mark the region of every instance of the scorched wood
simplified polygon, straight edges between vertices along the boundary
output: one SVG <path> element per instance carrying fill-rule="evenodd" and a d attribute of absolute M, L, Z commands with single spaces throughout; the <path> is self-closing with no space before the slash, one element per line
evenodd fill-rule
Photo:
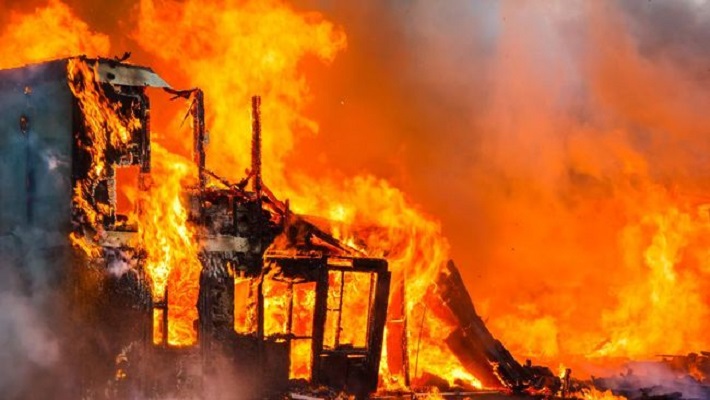
<path fill-rule="evenodd" d="M 480 360 L 482 355 L 492 367 L 493 371 L 504 385 L 515 390 L 523 388 L 532 378 L 531 374 L 518 363 L 501 343 L 493 337 L 476 311 L 474 305 L 458 270 L 450 260 L 445 269 L 439 275 L 437 282 L 437 291 L 441 299 L 449 308 L 457 320 L 459 329 L 452 334 L 447 342 L 454 352 L 465 364 L 473 361 Z"/>

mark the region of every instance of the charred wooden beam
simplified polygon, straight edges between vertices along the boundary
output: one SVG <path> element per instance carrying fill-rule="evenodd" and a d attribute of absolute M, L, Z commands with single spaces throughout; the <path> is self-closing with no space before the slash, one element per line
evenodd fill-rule
<path fill-rule="evenodd" d="M 322 374 L 322 360 L 320 355 L 323 351 L 323 345 L 325 333 L 324 328 L 326 321 L 328 294 L 328 272 L 325 266 L 325 260 L 323 260 L 317 271 L 318 275 L 316 283 L 316 292 L 312 339 L 312 381 L 319 382 L 323 379 Z"/>
<path fill-rule="evenodd" d="M 260 108 L 261 104 L 261 100 L 260 96 L 252 96 L 252 162 L 251 171 L 253 182 L 253 191 L 255 192 L 257 199 L 260 199 L 262 187 L 261 164 L 261 113 Z"/>
<path fill-rule="evenodd" d="M 374 307 L 372 307 L 372 318 L 370 324 L 369 342 L 370 356 L 369 355 L 371 367 L 369 368 L 370 375 L 367 380 L 369 385 L 366 389 L 367 392 L 373 392 L 377 389 L 379 366 L 382 361 L 381 358 L 384 336 L 384 331 L 387 315 L 387 300 L 389 297 L 391 277 L 391 273 L 387 269 L 387 263 L 384 261 L 379 261 L 379 268 L 383 271 L 378 274 L 376 285 L 374 303 Z"/>
<path fill-rule="evenodd" d="M 194 161 L 198 167 L 198 172 L 200 188 L 204 188 L 206 185 L 206 175 L 205 171 L 206 161 L 205 151 L 206 135 L 205 121 L 204 96 L 202 89 L 195 89 L 193 96 L 193 102 L 191 110 L 193 121 L 193 134 L 194 138 L 193 149 L 193 155 Z"/>
<path fill-rule="evenodd" d="M 439 276 L 437 282 L 439 296 L 452 312 L 458 322 L 460 333 L 457 334 L 461 345 L 457 350 L 467 352 L 468 359 L 479 359 L 482 353 L 493 367 L 495 372 L 503 384 L 515 390 L 523 388 L 532 378 L 531 373 L 520 365 L 500 342 L 494 338 L 476 311 L 474 305 L 458 270 L 451 260 Z"/>
<path fill-rule="evenodd" d="M 456 354 L 459 360 L 466 369 L 470 372 L 486 387 L 492 388 L 501 386 L 500 379 L 492 367 L 487 355 L 480 343 L 472 344 L 472 342 L 463 329 L 459 327 L 446 338 L 446 343 L 453 354 Z"/>

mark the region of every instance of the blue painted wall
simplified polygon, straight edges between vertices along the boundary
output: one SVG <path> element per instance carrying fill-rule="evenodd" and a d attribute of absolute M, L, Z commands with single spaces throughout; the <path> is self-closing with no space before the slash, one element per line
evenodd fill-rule
<path fill-rule="evenodd" d="M 42 243 L 35 243 L 31 246 L 56 247 L 64 243 L 71 228 L 72 166 L 73 130 L 72 124 L 73 98 L 66 79 L 66 61 L 62 60 L 13 70 L 0 71 L 0 249 L 33 239 L 27 238 L 41 236 Z M 20 120 L 24 116 L 28 119 L 27 132 L 22 132 Z"/>

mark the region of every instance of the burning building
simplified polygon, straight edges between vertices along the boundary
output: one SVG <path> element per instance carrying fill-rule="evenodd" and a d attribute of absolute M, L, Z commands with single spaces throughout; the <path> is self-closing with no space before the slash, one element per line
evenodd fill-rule
<path fill-rule="evenodd" d="M 363 398 L 377 390 L 435 386 L 463 390 L 487 388 L 556 393 L 562 382 L 548 370 L 520 365 L 490 333 L 477 313 L 453 262 L 439 274 L 432 295 L 442 305 L 431 312 L 447 311 L 458 329 L 447 335 L 445 346 L 459 359 L 463 368 L 452 376 L 437 376 L 427 372 L 424 353 L 420 375 L 421 326 L 416 344 L 409 343 L 408 312 L 399 306 L 388 313 L 391 276 L 386 259 L 371 257 L 355 244 L 337 239 L 326 231 L 331 222 L 299 216 L 273 194 L 261 178 L 261 133 L 260 97 L 252 97 L 252 139 L 251 168 L 240 182 L 230 182 L 206 168 L 207 134 L 202 90 L 175 90 L 150 69 L 116 60 L 73 57 L 0 72 L 3 121 L 15 121 L 2 127 L 3 151 L 16 167 L 3 169 L 2 234 L 7 238 L 37 226 L 56 235 L 55 241 L 46 241 L 47 251 L 61 254 L 53 268 L 70 295 L 76 318 L 99 330 L 102 343 L 88 341 L 78 346 L 79 396 L 125 397 L 137 392 L 149 396 L 200 396 L 209 391 L 204 378 L 226 369 L 239 379 L 239 397 L 274 396 L 292 388 L 321 386 Z M 171 159 L 154 165 L 152 155 L 167 152 L 151 142 L 149 90 L 159 90 L 188 103 L 186 117 L 192 125 L 193 160 Z M 404 307 L 405 284 L 403 280 L 392 298 Z M 388 326 L 388 357 L 381 360 Z M 385 382 L 398 374 L 404 382 Z"/>
<path fill-rule="evenodd" d="M 47 250 L 69 257 L 67 238 L 79 252 L 72 257 L 80 260 L 69 272 L 57 258 L 56 271 L 71 290 L 82 319 L 94 321 L 108 340 L 102 349 L 84 346 L 83 394 L 99 392 L 109 379 L 114 396 L 123 397 L 138 388 L 144 393 L 167 395 L 177 387 L 188 393 L 202 391 L 199 377 L 216 368 L 217 354 L 245 381 L 242 396 L 281 392 L 297 379 L 313 385 L 323 385 L 362 396 L 376 390 L 391 276 L 385 259 L 370 258 L 355 248 L 344 244 L 289 210 L 288 202 L 278 201 L 261 179 L 259 97 L 253 98 L 253 132 L 252 169 L 242 182 L 230 183 L 205 169 L 205 131 L 203 98 L 200 90 L 176 91 L 150 69 L 110 60 L 75 57 L 0 72 L 0 99 L 5 123 L 1 135 L 3 154 L 15 167 L 3 169 L 0 223 L 2 237 L 39 226 L 58 235 L 56 241 L 46 243 Z M 178 163 L 170 168 L 193 168 L 198 172 L 195 185 L 174 186 L 168 202 L 152 191 L 149 88 L 160 89 L 188 100 L 194 135 L 194 167 Z M 118 192 L 138 194 L 134 210 L 121 205 Z M 182 176 L 175 169 L 167 179 Z"/>
<path fill-rule="evenodd" d="M 62 344 L 62 353 L 81 354 L 75 366 L 56 354 L 56 335 L 39 336 L 24 328 L 10 334 L 26 339 L 3 347 L 0 360 L 15 352 L 0 384 L 4 396 L 23 399 L 5 388 L 39 386 L 42 380 L 13 373 L 18 359 L 40 365 L 39 372 L 79 371 L 74 379 L 92 398 L 99 392 L 199 392 L 216 386 L 209 380 L 224 373 L 242 380 L 237 386 L 259 392 L 319 383 L 354 393 L 367 392 L 349 377 L 331 375 L 339 355 L 370 372 L 378 359 L 380 391 L 491 388 L 510 391 L 564 384 L 549 371 L 517 363 L 508 352 L 587 375 L 617 374 L 620 363 L 666 354 L 672 370 L 704 381 L 705 358 L 678 356 L 707 348 L 708 283 L 706 178 L 704 61 L 683 50 L 699 37 L 701 2 L 554 6 L 509 2 L 379 5 L 360 3 L 194 0 L 101 5 L 48 0 L 46 7 L 14 4 L 2 16 L 3 69 L 78 54 L 113 54 L 116 45 L 132 48 L 136 58 L 173 82 L 189 82 L 205 90 L 172 90 L 152 72 L 114 59 L 90 60 L 88 68 L 68 59 L 2 72 L 0 274 L 16 265 L 27 293 L 47 293 L 38 282 L 52 277 L 72 300 L 76 337 Z M 347 273 L 364 260 L 387 260 L 391 284 L 380 356 L 343 324 L 361 325 L 374 314 L 353 312 L 364 307 L 367 276 L 375 287 L 387 278 Z M 264 182 L 259 177 L 260 164 L 259 130 L 247 104 L 253 92 L 264 95 Z M 640 368 L 598 385 L 634 397 Z M 1 291 L 2 319 L 26 327 L 26 314 Z M 169 129 L 160 115 L 164 92 L 185 108 Z M 34 316 L 43 332 L 68 328 L 42 310 Z M 462 285 L 465 280 L 484 319 L 505 347 L 488 332 Z M 324 320 L 321 350 L 313 328 Z M 662 26 L 689 27 L 665 36 Z M 307 260 L 318 273 L 290 264 Z M 464 268 L 445 267 L 452 254 Z M 321 296 L 327 269 L 325 312 Z M 69 251 L 68 234 L 78 252 Z"/>

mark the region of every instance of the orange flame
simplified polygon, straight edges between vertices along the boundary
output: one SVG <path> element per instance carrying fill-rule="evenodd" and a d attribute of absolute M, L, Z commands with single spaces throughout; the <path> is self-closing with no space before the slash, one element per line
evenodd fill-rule
<path fill-rule="evenodd" d="M 387 258 L 394 277 L 391 288 L 398 288 L 402 279 L 406 281 L 406 315 L 409 327 L 408 332 L 410 376 L 412 382 L 426 373 L 440 376 L 453 385 L 460 381 L 473 387 L 482 388 L 481 382 L 465 368 L 448 347 L 445 340 L 457 326 L 438 297 L 431 294 L 432 284 L 449 258 L 449 247 L 441 232 L 439 224 L 411 205 L 402 192 L 392 187 L 387 181 L 367 176 L 362 176 L 337 184 L 333 182 L 303 183 L 307 187 L 318 184 L 320 196 L 312 193 L 300 194 L 293 191 L 291 197 L 299 212 L 312 215 L 321 215 L 325 209 L 325 217 L 335 220 L 334 234 L 343 237 L 358 237 L 361 245 L 370 256 Z M 391 376 L 387 357 L 383 357 L 380 369 L 383 384 L 396 388 L 404 382 L 404 377 Z"/>
<path fill-rule="evenodd" d="M 83 116 L 88 143 L 78 143 L 80 147 L 88 151 L 90 155 L 90 163 L 87 176 L 75 184 L 73 200 L 75 207 L 81 211 L 86 221 L 97 233 L 103 230 L 103 216 L 107 215 L 110 211 L 105 204 L 94 204 L 89 201 L 93 188 L 106 174 L 106 153 L 109 148 L 119 149 L 127 144 L 130 139 L 130 132 L 141 127 L 140 120 L 133 115 L 126 115 L 120 112 L 117 104 L 110 102 L 99 86 L 96 80 L 97 71 L 81 58 L 72 58 L 67 61 L 67 75 L 70 89 L 75 97 Z M 72 243 L 91 257 L 99 255 L 97 245 L 90 242 L 83 236 L 73 233 L 71 237 Z"/>
<path fill-rule="evenodd" d="M 168 344 L 174 346 L 187 346 L 195 343 L 197 339 L 195 323 L 197 316 L 196 302 L 199 290 L 199 277 L 201 265 L 197 256 L 199 251 L 194 231 L 187 225 L 187 211 L 182 203 L 185 180 L 195 170 L 192 163 L 170 153 L 155 143 L 153 149 L 153 182 L 160 182 L 149 187 L 140 201 L 138 224 L 138 240 L 134 245 L 146 253 L 144 269 L 149 280 L 154 301 L 159 302 L 167 301 L 167 329 L 163 324 L 163 310 L 154 312 L 154 341 L 161 341 L 165 338 Z M 96 84 L 96 71 L 81 59 L 69 59 L 68 64 L 68 77 L 71 89 L 81 109 L 90 142 L 79 144 L 91 154 L 88 177 L 77 183 L 74 193 L 74 204 L 83 211 L 89 224 L 99 233 L 103 230 L 102 217 L 110 212 L 105 205 L 92 205 L 88 199 L 92 187 L 106 175 L 106 153 L 109 148 L 119 149 L 131 140 L 131 132 L 141 128 L 140 120 L 133 115 L 123 116 L 118 105 L 109 101 Z M 99 255 L 97 245 L 76 234 L 71 235 L 72 242 L 91 256 Z"/>
<path fill-rule="evenodd" d="M 406 308 L 410 321 L 425 321 L 421 327 L 411 324 L 421 346 L 410 358 L 419 357 L 418 373 L 431 372 L 451 379 L 462 378 L 477 386 L 475 377 L 466 374 L 453 355 L 447 352 L 443 340 L 453 327 L 437 310 L 426 312 L 420 307 L 425 294 L 448 256 L 448 246 L 437 223 L 411 206 L 402 193 L 384 181 L 367 176 L 338 183 L 323 181 L 317 183 L 306 177 L 287 175 L 286 158 L 300 134 L 317 132 L 317 124 L 302 115 L 308 99 L 308 86 L 299 66 L 303 59 L 311 55 L 327 63 L 345 46 L 345 34 L 319 15 L 299 13 L 280 3 L 248 1 L 238 5 L 224 1 L 205 4 L 194 1 L 158 5 L 149 0 L 142 0 L 136 41 L 147 50 L 169 63 L 168 73 L 181 72 L 205 90 L 212 132 L 208 159 L 215 171 L 229 178 L 240 178 L 249 139 L 248 98 L 255 92 L 270 100 L 264 103 L 264 137 L 265 179 L 284 197 L 292 198 L 301 211 L 339 221 L 333 233 L 346 243 L 371 255 L 387 257 L 397 279 L 407 279 L 408 295 Z M 145 270 L 155 301 L 164 300 L 167 292 L 168 310 L 168 331 L 156 321 L 156 337 L 176 346 L 192 344 L 197 339 L 193 324 L 196 319 L 195 305 L 200 267 L 193 229 L 187 224 L 185 209 L 180 199 L 182 181 L 190 173 L 188 164 L 172 156 L 170 151 L 184 151 L 186 141 L 156 135 L 153 147 L 154 183 L 139 201 L 139 246 L 146 252 Z M 68 71 L 73 90 L 86 117 L 93 142 L 84 144 L 94 155 L 90 180 L 100 179 L 106 168 L 103 154 L 108 147 L 124 144 L 138 120 L 123 120 L 95 88 L 92 69 L 79 61 L 71 62 Z M 108 53 L 108 37 L 91 34 L 87 25 L 77 20 L 65 4 L 52 0 L 49 6 L 36 12 L 34 24 L 19 30 L 21 36 L 7 38 L 10 43 L 26 43 L 38 25 L 52 26 L 52 31 L 68 30 L 72 39 L 60 41 L 64 46 L 49 44 L 10 65 L 83 51 Z M 353 279 L 340 294 L 357 306 L 346 311 L 363 309 L 369 299 L 358 297 L 370 283 L 368 279 Z M 88 203 L 85 188 L 76 188 L 75 201 L 98 231 L 102 210 L 94 210 Z M 341 318 L 344 323 L 342 341 L 362 345 L 363 337 L 349 336 L 349 318 Z M 302 343 L 292 349 L 298 360 L 306 357 L 306 345 Z M 377 226 L 368 236 L 356 231 L 358 226 Z M 78 243 L 83 238 L 75 237 L 77 244 L 88 250 L 89 243 Z M 278 325 L 269 325 L 267 332 L 278 332 Z M 107 141 L 96 132 L 110 131 Z M 296 368 L 295 376 L 306 375 L 302 368 Z M 320 187 L 316 195 L 306 187 Z M 279 296 L 272 296 L 268 301 L 276 303 Z M 155 312 L 156 320 L 163 320 L 159 312 Z M 162 142 L 169 152 L 156 145 Z M 30 43 L 48 43 L 39 40 Z"/>
<path fill-rule="evenodd" d="M 442 320 L 442 304 L 432 304 L 433 311 L 424 312 L 421 305 L 429 288 L 448 258 L 448 245 L 437 222 L 412 206 L 402 193 L 383 180 L 365 176 L 336 183 L 323 176 L 317 180 L 297 175 L 284 167 L 298 137 L 317 130 L 317 124 L 302 115 L 308 100 L 308 86 L 300 64 L 310 56 L 328 63 L 345 47 L 345 35 L 320 15 L 299 13 L 279 2 L 246 1 L 238 4 L 220 0 L 206 4 L 198 1 L 158 3 L 151 0 L 141 0 L 139 28 L 133 37 L 139 44 L 168 64 L 167 72 L 190 76 L 191 83 L 204 89 L 211 133 L 207 167 L 232 180 L 240 179 L 248 161 L 250 140 L 249 97 L 256 92 L 263 96 L 263 139 L 264 179 L 279 197 L 290 198 L 295 211 L 335 220 L 333 234 L 354 248 L 363 249 L 371 256 L 388 258 L 396 280 L 406 279 L 408 296 L 406 310 L 420 345 L 418 351 L 410 347 L 410 358 L 419 357 L 418 376 L 427 372 L 443 376 L 453 382 L 459 378 L 474 386 L 481 386 L 475 376 L 464 374 L 465 368 L 447 348 L 444 340 L 454 328 L 453 322 Z M 265 287 L 269 292 L 265 299 L 265 335 L 284 332 L 286 299 L 286 290 L 270 284 Z M 344 332 L 359 332 L 348 328 L 358 323 L 342 317 Z M 347 306 L 364 310 L 366 298 Z M 358 343 L 362 339 L 345 335 L 341 339 Z M 355 229 L 368 226 L 378 228 L 370 231 Z"/>
<path fill-rule="evenodd" d="M 582 392 L 582 398 L 585 400 L 626 400 L 626 397 L 614 395 L 611 390 L 603 391 L 592 388 L 593 389 L 586 390 Z"/>
<path fill-rule="evenodd" d="M 0 34 L 3 56 L 0 60 L 0 68 L 10 68 L 51 59 L 75 56 L 79 54 L 100 55 L 108 54 L 110 50 L 110 41 L 107 35 L 94 32 L 87 23 L 76 17 L 68 5 L 59 0 L 49 0 L 47 6 L 37 8 L 31 13 L 26 14 L 13 11 L 9 11 L 9 20 L 4 23 L 7 28 Z M 9 6 L 5 4 L 3 12 Z"/>
<path fill-rule="evenodd" d="M 422 399 L 427 400 L 446 400 L 437 388 L 433 388 L 429 393 L 426 393 L 425 397 L 422 397 Z"/>
<path fill-rule="evenodd" d="M 263 178 L 273 190 L 286 185 L 286 157 L 294 148 L 296 134 L 305 135 L 317 132 L 317 124 L 305 117 L 302 112 L 307 103 L 309 88 L 300 67 L 305 58 L 312 57 L 327 63 L 333 60 L 338 51 L 345 47 L 345 34 L 317 13 L 299 14 L 280 1 L 244 1 L 218 0 L 207 2 L 193 0 L 157 2 L 150 0 L 141 0 L 138 27 L 134 37 L 138 44 L 157 58 L 162 71 L 177 78 L 189 78 L 188 83 L 204 89 L 208 123 L 211 132 L 207 160 L 209 169 L 232 181 L 238 181 L 249 164 L 251 138 L 250 97 L 259 93 L 265 100 L 262 106 L 263 122 Z M 180 138 L 174 138 L 174 147 L 190 143 Z"/>
<path fill-rule="evenodd" d="M 257 302 L 258 280 L 239 277 L 234 277 L 234 328 L 236 333 L 241 334 L 255 334 L 257 331 Z"/>
<path fill-rule="evenodd" d="M 629 252 L 629 262 L 636 263 L 635 267 L 639 269 L 639 280 L 625 286 L 619 294 L 620 306 L 602 315 L 605 329 L 610 335 L 609 340 L 594 354 L 600 356 L 621 355 L 633 358 L 647 357 L 653 353 L 673 353 L 704 346 L 703 334 L 705 327 L 704 322 L 710 314 L 707 299 L 702 297 L 698 279 L 707 268 L 706 253 L 699 245 L 710 232 L 710 206 L 703 206 L 692 212 L 671 208 L 665 212 L 646 215 L 638 225 L 630 225 L 625 229 L 623 239 Z M 648 247 L 642 250 L 638 244 L 649 243 Z"/>
<path fill-rule="evenodd" d="M 138 220 L 138 242 L 136 246 L 144 250 L 146 254 L 144 269 L 149 279 L 154 301 L 159 302 L 167 300 L 167 343 L 172 346 L 188 346 L 197 342 L 197 332 L 195 324 L 198 318 L 196 305 L 199 292 L 199 279 L 202 266 L 198 258 L 199 246 L 195 236 L 196 233 L 187 220 L 188 215 L 182 199 L 186 179 L 194 176 L 194 165 L 189 161 L 172 154 L 155 143 L 152 148 L 153 160 L 152 183 L 140 201 L 140 212 Z M 154 325 L 154 329 L 165 329 L 162 324 Z"/>

